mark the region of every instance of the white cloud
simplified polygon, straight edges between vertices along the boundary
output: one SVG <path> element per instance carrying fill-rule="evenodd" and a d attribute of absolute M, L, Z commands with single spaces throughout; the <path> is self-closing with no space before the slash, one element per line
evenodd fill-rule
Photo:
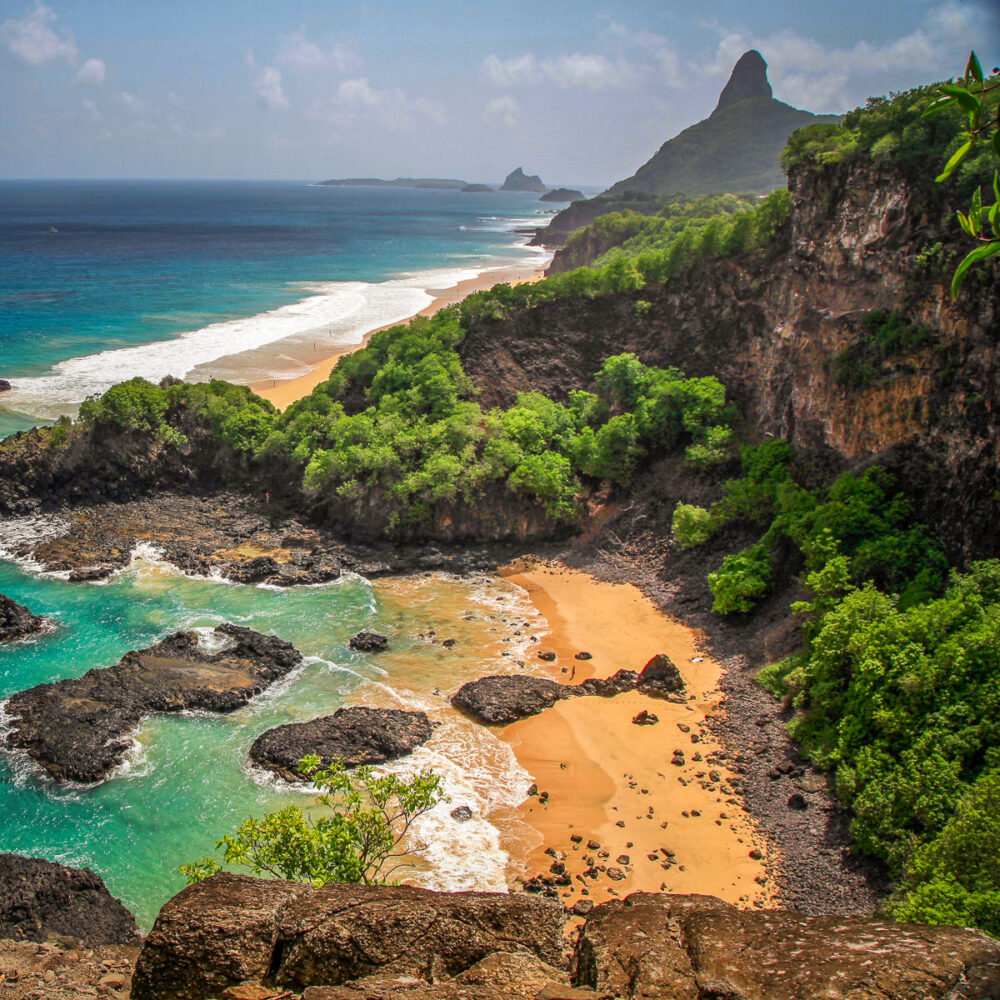
<path fill-rule="evenodd" d="M 96 104 L 96 102 L 88 98 L 81 101 L 82 105 L 87 112 L 93 122 L 98 122 L 102 121 L 102 116 Z"/>
<path fill-rule="evenodd" d="M 399 88 L 380 89 L 372 86 L 367 77 L 354 77 L 341 81 L 330 95 L 313 101 L 306 112 L 308 117 L 321 121 L 337 131 L 347 131 L 375 123 L 380 127 L 396 130 L 411 129 L 420 117 L 442 125 L 446 118 L 444 106 L 438 102 L 421 97 L 412 99 Z"/>
<path fill-rule="evenodd" d="M 617 67 L 604 56 L 593 54 L 589 55 L 578 53 L 545 60 L 541 64 L 542 69 L 549 78 L 562 87 L 595 91 L 626 86 L 628 82 L 628 73 L 621 67 Z"/>
<path fill-rule="evenodd" d="M 142 101 L 127 91 L 122 90 L 119 96 L 121 101 L 127 109 L 135 114 L 140 114 L 144 109 L 144 105 Z"/>
<path fill-rule="evenodd" d="M 529 54 L 504 60 L 492 53 L 484 60 L 483 69 L 488 80 L 495 85 L 505 87 L 536 83 L 544 79 L 534 56 Z"/>
<path fill-rule="evenodd" d="M 282 84 L 282 75 L 279 69 L 272 66 L 266 66 L 261 69 L 253 81 L 253 88 L 257 95 L 259 101 L 266 109 L 274 111 L 289 109 L 290 103 L 284 92 Z"/>
<path fill-rule="evenodd" d="M 54 27 L 57 17 L 51 9 L 37 1 L 34 10 L 21 19 L 9 19 L 0 26 L 0 38 L 24 65 L 38 66 L 51 61 L 63 59 L 74 66 L 79 55 L 72 34 L 60 34 Z"/>
<path fill-rule="evenodd" d="M 333 70 L 341 74 L 356 73 L 363 67 L 363 60 L 359 57 L 346 45 L 336 42 L 329 42 L 324 46 L 307 39 L 303 29 L 282 38 L 275 62 L 289 69 L 305 72 L 324 70 Z"/>
<path fill-rule="evenodd" d="M 416 111 L 424 115 L 437 124 L 444 124 L 447 116 L 443 105 L 439 102 L 420 97 L 413 101 L 413 106 Z"/>
<path fill-rule="evenodd" d="M 512 129 L 516 127 L 518 123 L 519 109 L 517 104 L 511 96 L 505 96 L 492 100 L 486 107 L 484 114 L 484 121 L 499 124 L 506 128 Z"/>
<path fill-rule="evenodd" d="M 354 78 L 341 81 L 336 92 L 336 101 L 346 107 L 361 108 L 376 108 L 382 106 L 384 97 L 373 90 L 367 78 Z"/>
<path fill-rule="evenodd" d="M 104 84 L 106 77 L 106 67 L 103 60 L 95 58 L 90 58 L 85 61 L 76 75 L 76 83 L 97 86 Z"/>

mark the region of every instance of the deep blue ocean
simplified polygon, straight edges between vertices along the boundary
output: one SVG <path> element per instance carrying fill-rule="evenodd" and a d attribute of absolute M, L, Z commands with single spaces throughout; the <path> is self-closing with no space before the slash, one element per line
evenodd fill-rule
<path fill-rule="evenodd" d="M 257 378 L 304 373 L 301 345 L 308 340 L 320 355 L 325 347 L 358 341 L 365 331 L 411 314 L 429 302 L 425 289 L 445 287 L 486 268 L 545 261 L 515 231 L 545 222 L 547 205 L 525 194 L 311 186 L 302 182 L 160 181 L 0 181 L 0 376 L 15 384 L 15 392 L 0 396 L 0 435 L 74 409 L 84 397 L 132 374 L 156 379 L 167 373 L 189 378 L 234 377 L 240 365 L 213 366 L 218 358 L 248 349 L 258 352 L 251 367 Z"/>

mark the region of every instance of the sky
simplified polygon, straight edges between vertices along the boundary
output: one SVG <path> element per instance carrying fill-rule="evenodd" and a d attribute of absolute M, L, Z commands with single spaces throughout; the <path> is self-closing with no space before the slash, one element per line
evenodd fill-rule
<path fill-rule="evenodd" d="M 517 165 L 548 183 L 603 187 L 634 172 L 667 139 L 710 113 L 737 57 L 756 47 L 767 61 L 775 98 L 817 112 L 844 112 L 871 96 L 961 74 L 971 47 L 988 69 L 1000 61 L 1000 0 L 712 0 L 697 4 L 660 0 L 613 3 L 592 0 L 438 0 L 407 3 L 366 0 L 0 0 L 0 178 L 173 178 L 318 179 L 353 176 L 435 176 L 496 183 Z"/>

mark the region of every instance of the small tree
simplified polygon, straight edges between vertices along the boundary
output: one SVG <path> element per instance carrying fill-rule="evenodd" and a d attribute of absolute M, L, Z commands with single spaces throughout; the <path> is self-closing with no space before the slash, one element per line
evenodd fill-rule
<path fill-rule="evenodd" d="M 378 775 L 369 766 L 348 771 L 339 760 L 322 769 L 319 757 L 312 755 L 301 759 L 299 773 L 321 789 L 318 801 L 326 811 L 316 819 L 294 804 L 259 818 L 246 819 L 233 835 L 224 835 L 215 846 L 224 849 L 223 860 L 228 865 L 245 865 L 256 875 L 268 874 L 278 878 L 310 883 L 317 887 L 331 881 L 385 885 L 396 871 L 409 866 L 401 845 L 414 821 L 444 799 L 440 777 L 425 770 L 408 780 L 392 774 Z M 222 864 L 212 856 L 180 867 L 190 885 L 222 871 Z"/>

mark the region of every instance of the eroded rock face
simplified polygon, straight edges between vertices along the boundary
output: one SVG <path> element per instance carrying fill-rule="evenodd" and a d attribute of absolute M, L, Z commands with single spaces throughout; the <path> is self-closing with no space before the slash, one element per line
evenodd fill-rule
<path fill-rule="evenodd" d="M 162 909 L 140 955 L 133 984 L 132 1000 L 207 1000 L 240 983 L 257 982 L 298 993 L 309 987 L 332 987 L 372 977 L 422 981 L 456 978 L 496 952 L 518 952 L 555 967 L 561 966 L 562 908 L 523 896 L 473 892 L 440 893 L 408 886 L 369 886 L 333 884 L 317 889 L 301 884 L 224 873 L 184 889 Z"/>
<path fill-rule="evenodd" d="M 43 942 L 51 933 L 76 938 L 89 948 L 104 945 L 136 945 L 141 940 L 133 916 L 107 889 L 99 876 L 88 869 L 70 868 L 44 860 L 3 853 L 0 857 L 0 937 L 23 941 Z"/>
<path fill-rule="evenodd" d="M 35 615 L 26 608 L 0 593 L 0 642 L 10 641 L 25 637 L 38 631 L 44 626 L 44 618 Z"/>
<path fill-rule="evenodd" d="M 953 927 L 926 927 L 859 918 L 812 916 L 780 911 L 743 911 L 712 896 L 637 893 L 595 908 L 588 917 L 575 953 L 575 981 L 627 1000 L 705 1000 L 800 1000 L 807 997 L 844 1000 L 979 1000 L 1000 993 L 1000 943 L 981 932 Z"/>
<path fill-rule="evenodd" d="M 226 623 L 215 628 L 215 636 L 231 641 L 230 647 L 212 654 L 201 651 L 196 632 L 176 632 L 149 649 L 128 652 L 116 666 L 88 671 L 83 677 L 39 685 L 10 697 L 6 711 L 14 719 L 7 745 L 23 749 L 57 780 L 98 781 L 122 761 L 131 741 L 126 738 L 146 715 L 194 708 L 220 712 L 234 711 L 295 667 L 303 657 L 289 642 L 239 626 Z"/>
<path fill-rule="evenodd" d="M 678 669 L 665 654 L 658 654 L 648 662 L 641 673 L 621 669 L 608 678 L 590 678 L 577 685 L 563 685 L 553 680 L 525 675 L 493 675 L 464 684 L 451 699 L 453 705 L 480 722 L 491 724 L 508 724 L 522 718 L 540 713 L 562 699 L 581 696 L 611 697 L 632 690 L 656 697 L 670 698 L 678 696 L 684 689 L 683 679 Z"/>
<path fill-rule="evenodd" d="M 365 765 L 375 765 L 406 755 L 428 740 L 432 733 L 432 724 L 423 712 L 357 706 L 339 709 L 332 715 L 301 723 L 287 724 L 267 730 L 253 743 L 249 756 L 255 764 L 276 772 L 289 781 L 303 780 L 298 772 L 299 763 L 305 755 L 318 755 L 324 767 L 339 758 L 347 768 Z"/>

